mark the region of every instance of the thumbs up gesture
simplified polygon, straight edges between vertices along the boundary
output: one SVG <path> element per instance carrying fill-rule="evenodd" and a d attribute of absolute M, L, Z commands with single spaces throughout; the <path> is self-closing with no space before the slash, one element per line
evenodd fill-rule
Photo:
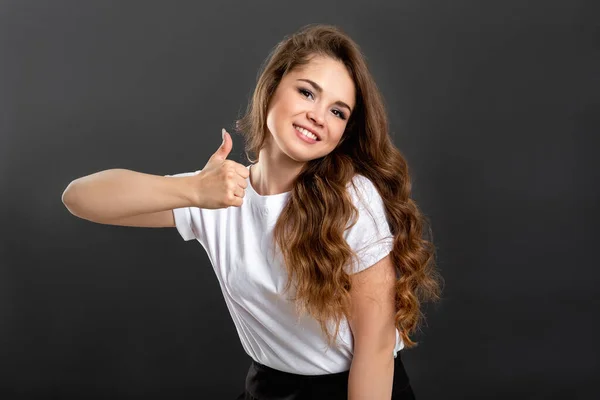
<path fill-rule="evenodd" d="M 249 177 L 249 171 L 246 167 L 227 158 L 232 148 L 232 140 L 228 132 L 223 129 L 222 132 L 223 138 L 223 142 L 216 152 L 211 156 L 201 172 L 196 175 L 194 185 L 197 202 L 196 206 L 207 209 L 211 209 L 226 208 L 230 206 L 234 206 L 238 207 L 242 205 L 247 185 L 246 179 Z"/>

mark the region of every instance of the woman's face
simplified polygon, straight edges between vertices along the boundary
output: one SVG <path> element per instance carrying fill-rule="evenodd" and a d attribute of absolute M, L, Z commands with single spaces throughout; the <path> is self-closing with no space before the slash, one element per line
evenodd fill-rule
<path fill-rule="evenodd" d="M 315 56 L 309 63 L 291 71 L 282 78 L 271 100 L 267 113 L 267 127 L 271 135 L 267 140 L 267 149 L 270 153 L 279 152 L 283 154 L 270 154 L 270 156 L 286 156 L 298 162 L 304 162 L 323 157 L 335 149 L 343 134 L 352 111 L 355 105 L 355 86 L 347 69 L 341 62 L 325 56 Z M 303 135 L 307 130 L 318 136 L 316 141 Z"/>

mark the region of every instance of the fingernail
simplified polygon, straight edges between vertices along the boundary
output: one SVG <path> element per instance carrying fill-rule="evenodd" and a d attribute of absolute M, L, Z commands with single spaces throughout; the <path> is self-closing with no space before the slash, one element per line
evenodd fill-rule
<path fill-rule="evenodd" d="M 225 138 L 224 140 L 225 130 L 226 129 L 222 128 L 222 134 L 223 144 L 225 140 Z"/>

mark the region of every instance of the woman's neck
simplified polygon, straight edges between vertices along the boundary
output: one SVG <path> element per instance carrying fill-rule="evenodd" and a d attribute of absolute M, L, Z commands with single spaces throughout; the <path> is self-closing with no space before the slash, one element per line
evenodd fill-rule
<path fill-rule="evenodd" d="M 250 167 L 250 178 L 252 186 L 257 193 L 262 196 L 275 195 L 291 191 L 295 179 L 302 169 L 303 164 L 297 162 L 289 159 L 285 154 L 281 156 L 287 160 L 280 160 L 269 157 L 263 149 L 260 153 L 258 162 Z"/>

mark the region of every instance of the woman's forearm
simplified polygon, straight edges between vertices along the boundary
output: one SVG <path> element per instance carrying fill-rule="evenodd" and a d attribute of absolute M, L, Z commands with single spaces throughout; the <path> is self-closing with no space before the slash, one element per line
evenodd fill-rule
<path fill-rule="evenodd" d="M 189 177 L 167 177 L 142 173 L 125 169 L 110 169 L 79 178 L 70 183 L 63 193 L 62 201 L 72 214 L 82 218 L 97 222 L 189 206 L 193 203 L 191 196 L 194 192 L 190 188 Z"/>
<path fill-rule="evenodd" d="M 350 369 L 348 387 L 349 400 L 391 400 L 394 372 L 394 358 L 391 351 L 368 352 L 363 352 L 354 355 Z"/>

